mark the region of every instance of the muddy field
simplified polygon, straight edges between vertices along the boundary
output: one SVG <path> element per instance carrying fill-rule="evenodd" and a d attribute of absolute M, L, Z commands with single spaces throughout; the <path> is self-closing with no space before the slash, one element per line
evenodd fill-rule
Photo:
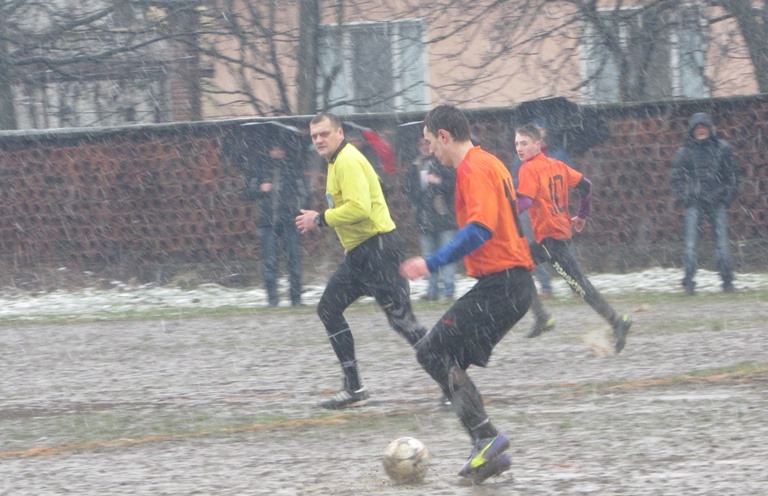
<path fill-rule="evenodd" d="M 362 377 L 372 393 L 369 406 L 337 414 L 318 409 L 317 403 L 341 385 L 338 365 L 313 309 L 262 311 L 235 317 L 5 325 L 0 330 L 0 357 L 3 373 L 0 402 L 0 493 L 12 495 L 196 494 L 345 495 L 374 494 L 474 495 L 509 494 L 532 495 L 749 495 L 764 494 L 768 477 L 768 297 L 761 291 L 730 296 L 715 294 L 687 298 L 676 295 L 611 298 L 617 307 L 631 311 L 635 322 L 626 350 L 619 356 L 599 358 L 589 352 L 582 336 L 604 328 L 599 319 L 587 306 L 569 297 L 549 305 L 559 320 L 556 331 L 531 341 L 522 337 L 532 323 L 527 316 L 497 348 L 489 368 L 469 370 L 485 397 L 491 419 L 512 439 L 513 468 L 508 474 L 477 487 L 462 486 L 455 474 L 469 453 L 469 441 L 452 412 L 437 407 L 438 390 L 376 308 L 360 304 L 347 313 L 356 335 Z M 381 469 L 380 456 L 390 440 L 403 434 L 421 438 L 431 450 L 432 464 L 427 480 L 420 485 L 392 486 Z M 420 318 L 430 325 L 440 316 L 440 304 L 417 307 Z"/>

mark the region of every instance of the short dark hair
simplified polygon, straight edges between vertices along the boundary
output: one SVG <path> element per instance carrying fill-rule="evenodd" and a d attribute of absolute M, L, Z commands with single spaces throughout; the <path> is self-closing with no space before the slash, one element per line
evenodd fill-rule
<path fill-rule="evenodd" d="M 342 128 L 342 123 L 340 119 L 336 114 L 329 112 L 318 112 L 311 121 L 309 125 L 317 124 L 323 120 L 328 119 L 334 129 Z"/>
<path fill-rule="evenodd" d="M 452 105 L 440 105 L 429 111 L 424 120 L 424 126 L 432 135 L 437 135 L 439 129 L 443 129 L 451 134 L 456 141 L 467 141 L 471 140 L 470 129 L 469 123 L 465 115 L 457 108 Z"/>
<path fill-rule="evenodd" d="M 529 123 L 524 125 L 523 125 L 516 128 L 515 133 L 530 137 L 536 141 L 542 141 L 541 129 L 534 124 Z"/>

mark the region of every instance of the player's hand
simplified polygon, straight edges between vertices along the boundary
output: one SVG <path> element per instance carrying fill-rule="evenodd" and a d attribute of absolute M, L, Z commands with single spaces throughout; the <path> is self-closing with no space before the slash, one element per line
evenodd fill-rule
<path fill-rule="evenodd" d="M 427 173 L 427 182 L 431 184 L 441 184 L 442 182 L 442 178 L 438 175 L 433 173 L 429 173 L 428 175 Z"/>
<path fill-rule="evenodd" d="M 296 217 L 295 222 L 296 228 L 302 235 L 313 230 L 317 229 L 317 225 L 315 223 L 315 218 L 319 213 L 313 210 L 307 210 L 301 209 L 300 214 Z"/>
<path fill-rule="evenodd" d="M 584 228 L 586 224 L 586 219 L 578 216 L 576 216 L 571 219 L 573 229 L 577 232 L 581 232 Z"/>
<path fill-rule="evenodd" d="M 408 259 L 401 264 L 399 271 L 402 276 L 410 280 L 420 279 L 429 275 L 429 271 L 425 259 L 422 257 L 414 257 L 409 259 Z"/>

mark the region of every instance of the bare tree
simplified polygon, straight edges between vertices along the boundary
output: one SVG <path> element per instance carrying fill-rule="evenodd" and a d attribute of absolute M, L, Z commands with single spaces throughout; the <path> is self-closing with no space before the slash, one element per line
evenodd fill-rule
<path fill-rule="evenodd" d="M 41 127 L 197 119 L 207 116 L 309 114 L 320 108 L 339 108 L 345 111 L 420 110 L 436 99 L 475 105 L 518 85 L 509 103 L 535 97 L 560 95 L 597 101 L 628 101 L 705 96 L 717 91 L 718 83 L 754 80 L 760 92 L 768 92 L 768 0 L 711 0 L 704 2 L 649 0 L 640 2 L 581 0 L 466 0 L 381 2 L 376 0 L 265 0 L 261 1 L 221 0 L 0 0 L 0 128 Z M 724 74 L 722 60 L 748 61 L 745 73 Z M 214 84 L 213 70 L 229 73 L 229 83 Z M 719 30 L 727 35 L 715 36 L 715 26 L 728 23 L 736 29 Z M 176 96 L 168 93 L 169 82 L 184 87 Z M 519 82 L 539 77 L 526 87 Z"/>
<path fill-rule="evenodd" d="M 297 94 L 297 110 L 299 114 L 312 114 L 316 109 L 317 89 L 316 80 L 318 61 L 316 49 L 319 35 L 318 30 L 320 23 L 320 8 L 318 0 L 302 0 L 300 4 L 299 17 L 299 43 L 297 59 L 298 65 L 298 72 L 296 82 Z"/>
<path fill-rule="evenodd" d="M 721 0 L 712 2 L 712 4 L 721 7 L 726 13 L 723 17 L 709 19 L 713 23 L 719 22 L 729 18 L 735 19 L 749 55 L 757 82 L 760 93 L 768 93 L 768 1 L 757 2 L 749 0 Z"/>
<path fill-rule="evenodd" d="M 768 2 L 747 0 L 711 0 L 707 2 L 689 2 L 678 0 L 649 0 L 640 2 L 580 0 L 526 0 L 518 2 L 503 0 L 461 2 L 463 11 L 459 21 L 448 13 L 457 4 L 449 2 L 445 9 L 433 9 L 429 23 L 441 32 L 429 41 L 438 44 L 449 38 L 466 40 L 466 48 L 475 37 L 489 40 L 485 54 L 469 69 L 476 69 L 475 76 L 455 82 L 456 88 L 438 88 L 458 95 L 468 86 L 486 82 L 489 94 L 509 83 L 510 77 L 499 77 L 499 67 L 513 59 L 519 66 L 519 72 L 530 75 L 545 71 L 559 86 L 551 88 L 552 95 L 563 91 L 566 83 L 571 91 L 592 93 L 595 100 L 628 101 L 706 96 L 717 90 L 717 84 L 731 84 L 735 81 L 755 80 L 760 93 L 768 90 Z M 719 70 L 723 63 L 747 60 L 742 73 L 726 74 Z M 452 71 L 460 64 L 462 50 L 442 55 L 451 62 Z M 729 22 L 734 26 L 716 31 L 716 25 Z M 549 88 L 535 87 L 538 97 Z M 557 50 L 546 50 L 547 43 L 557 46 Z M 581 67 L 573 61 L 582 61 Z"/>
<path fill-rule="evenodd" d="M 200 118 L 199 105 L 195 105 L 194 85 L 200 80 L 197 68 L 191 69 L 194 77 L 181 78 L 188 84 L 191 104 L 184 114 L 178 115 L 164 89 L 169 77 L 179 66 L 193 64 L 197 52 L 185 50 L 195 37 L 195 20 L 197 9 L 204 2 L 195 0 L 54 0 L 43 2 L 35 0 L 7 0 L 0 2 L 0 66 L 0 127 L 10 130 L 24 122 L 26 127 L 54 127 L 70 125 L 102 125 L 141 121 L 155 122 L 183 117 Z"/>

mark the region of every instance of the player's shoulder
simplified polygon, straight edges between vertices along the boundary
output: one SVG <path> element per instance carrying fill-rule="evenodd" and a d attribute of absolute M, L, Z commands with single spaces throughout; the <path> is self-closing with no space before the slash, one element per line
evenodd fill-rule
<path fill-rule="evenodd" d="M 349 167 L 358 165 L 362 163 L 370 164 L 369 160 L 366 157 L 360 150 L 353 145 L 348 144 L 342 148 L 337 155 L 335 163 L 344 167 Z"/>
<path fill-rule="evenodd" d="M 508 172 L 509 169 L 507 167 L 499 157 L 492 153 L 482 149 L 478 148 L 473 157 L 474 161 L 485 167 L 490 167 L 494 169 L 502 169 Z"/>

